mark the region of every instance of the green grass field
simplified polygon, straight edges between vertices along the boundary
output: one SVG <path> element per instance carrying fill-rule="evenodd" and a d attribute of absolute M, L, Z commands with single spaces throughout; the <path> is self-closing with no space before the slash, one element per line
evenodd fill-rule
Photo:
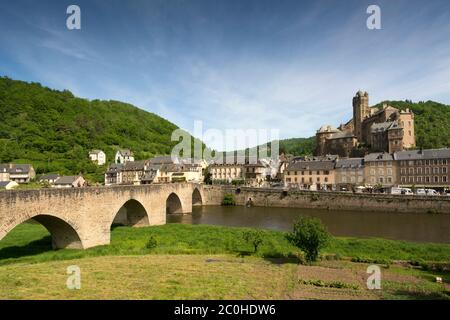
<path fill-rule="evenodd" d="M 322 253 L 321 261 L 311 266 L 299 265 L 299 251 L 285 239 L 285 232 L 265 231 L 265 240 L 256 254 L 252 253 L 252 247 L 243 241 L 242 234 L 246 229 L 214 226 L 169 224 L 162 226 L 142 228 L 117 227 L 113 229 L 111 245 L 82 250 L 51 250 L 51 236 L 40 224 L 26 223 L 17 227 L 0 242 L 0 298 L 13 299 L 172 299 L 381 299 L 448 299 L 450 276 L 448 269 L 450 262 L 450 244 L 424 244 L 378 239 L 333 238 L 328 246 Z M 366 267 L 373 262 L 383 267 L 384 290 L 375 292 L 365 289 Z M 83 271 L 83 288 L 79 291 L 68 290 L 65 286 L 66 267 L 73 264 L 79 265 Z M 147 243 L 150 238 L 156 239 L 156 247 L 148 248 Z M 444 278 L 444 284 L 435 283 L 436 276 Z"/>

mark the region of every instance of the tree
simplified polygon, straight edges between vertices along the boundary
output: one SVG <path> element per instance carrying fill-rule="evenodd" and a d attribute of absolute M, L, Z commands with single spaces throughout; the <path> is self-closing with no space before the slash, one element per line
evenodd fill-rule
<path fill-rule="evenodd" d="M 226 194 L 224 197 L 223 202 L 222 200 L 222 205 L 225 206 L 234 206 L 236 203 L 234 197 L 234 195 L 232 194 Z"/>
<path fill-rule="evenodd" d="M 311 262 L 316 261 L 319 255 L 320 250 L 325 247 L 331 237 L 325 227 L 320 220 L 316 218 L 306 217 L 302 217 L 294 222 L 293 232 L 287 234 L 287 239 L 294 245 L 304 252 L 307 262 Z"/>
<path fill-rule="evenodd" d="M 256 253 L 258 249 L 259 246 L 263 243 L 263 239 L 264 235 L 263 231 L 259 230 L 248 230 L 243 233 L 243 238 L 247 243 L 252 245 L 254 248 L 254 253 Z"/>

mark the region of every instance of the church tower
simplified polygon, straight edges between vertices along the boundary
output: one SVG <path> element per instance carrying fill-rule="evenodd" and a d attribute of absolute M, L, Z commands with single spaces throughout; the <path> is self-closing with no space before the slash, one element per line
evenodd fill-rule
<path fill-rule="evenodd" d="M 360 143 L 364 141 L 363 140 L 362 123 L 365 118 L 370 116 L 369 97 L 367 92 L 358 91 L 353 99 L 353 114 L 354 130 L 354 134 Z"/>

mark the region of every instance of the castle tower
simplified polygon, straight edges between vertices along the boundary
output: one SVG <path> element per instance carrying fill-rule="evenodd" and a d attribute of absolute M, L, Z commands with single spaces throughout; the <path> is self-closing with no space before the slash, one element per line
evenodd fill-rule
<path fill-rule="evenodd" d="M 354 134 L 360 143 L 365 141 L 363 141 L 362 123 L 365 118 L 370 116 L 369 97 L 367 92 L 358 91 L 353 99 L 353 114 L 354 130 Z"/>
<path fill-rule="evenodd" d="M 403 129 L 404 132 L 402 141 L 403 147 L 403 148 L 408 149 L 416 147 L 415 128 L 414 113 L 408 107 L 408 109 L 400 111 L 400 114 L 399 119 L 400 125 Z"/>

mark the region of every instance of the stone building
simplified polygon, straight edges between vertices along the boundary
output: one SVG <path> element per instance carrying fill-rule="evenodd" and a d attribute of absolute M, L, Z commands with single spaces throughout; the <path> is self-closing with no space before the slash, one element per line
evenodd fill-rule
<path fill-rule="evenodd" d="M 365 180 L 367 184 L 373 187 L 378 186 L 385 189 L 388 189 L 398 184 L 397 179 L 397 164 L 394 160 L 393 155 L 386 152 L 379 153 L 370 153 L 364 157 L 364 164 Z"/>
<path fill-rule="evenodd" d="M 286 169 L 284 175 L 284 182 L 285 186 L 303 189 L 318 190 L 335 190 L 335 168 L 336 158 L 326 157 L 320 158 L 306 158 L 293 161 Z"/>
<path fill-rule="evenodd" d="M 339 189 L 347 188 L 345 189 L 350 190 L 357 186 L 365 186 L 364 163 L 364 158 L 347 158 L 345 159 L 338 159 L 335 166 L 336 184 Z"/>
<path fill-rule="evenodd" d="M 415 143 L 414 114 L 410 109 L 400 110 L 385 104 L 380 108 L 369 108 L 369 96 L 367 92 L 358 91 L 353 100 L 353 118 L 345 124 L 341 124 L 338 128 L 328 125 L 323 126 L 316 132 L 316 155 L 337 154 L 344 157 L 348 157 L 352 155 L 358 146 L 364 147 L 373 152 L 386 152 L 391 153 L 415 147 Z"/>
<path fill-rule="evenodd" d="M 146 172 L 150 170 L 150 160 L 143 160 L 141 161 L 131 161 L 127 162 L 121 167 L 122 175 L 122 184 L 132 185 L 136 185 L 140 184 L 141 179 L 146 173 Z"/>
<path fill-rule="evenodd" d="M 449 179 L 450 161 L 450 149 L 446 148 L 442 149 L 415 150 L 411 151 L 402 151 L 394 153 L 394 158 L 399 166 L 398 176 L 399 184 L 402 186 L 427 187 L 431 186 L 441 188 L 446 188 L 450 187 Z"/>
<path fill-rule="evenodd" d="M 12 181 L 16 182 L 20 184 L 27 183 L 35 179 L 36 175 L 34 168 L 31 164 L 0 164 L 0 181 Z"/>

